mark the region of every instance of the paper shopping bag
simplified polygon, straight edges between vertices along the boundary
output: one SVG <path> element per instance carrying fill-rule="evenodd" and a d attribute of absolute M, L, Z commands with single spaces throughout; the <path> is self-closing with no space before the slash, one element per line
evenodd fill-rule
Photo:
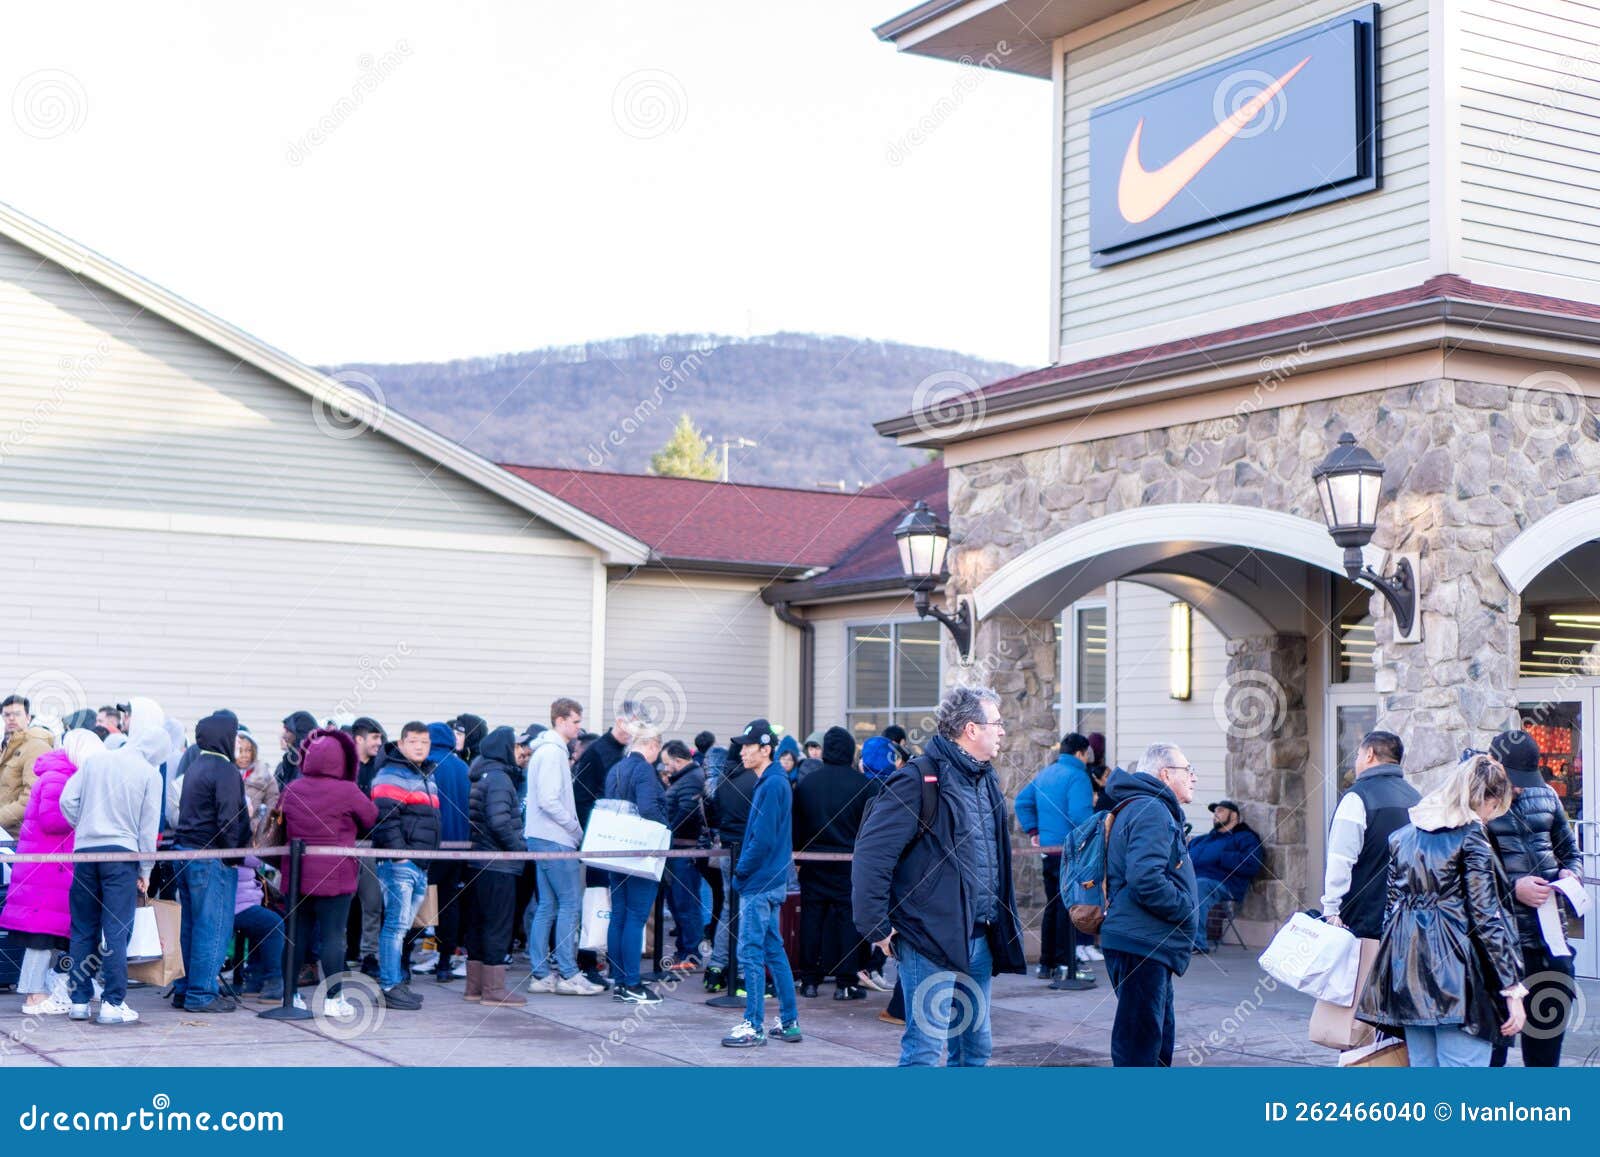
<path fill-rule="evenodd" d="M 1383 1038 L 1367 1045 L 1342 1052 L 1338 1062 L 1339 1067 L 1409 1067 L 1408 1049 L 1402 1038 Z"/>
<path fill-rule="evenodd" d="M 1269 975 L 1299 992 L 1340 1005 L 1353 1004 L 1360 953 L 1356 937 L 1347 930 L 1297 912 L 1276 935 L 1258 962 Z"/>
<path fill-rule="evenodd" d="M 427 888 L 424 898 L 416 913 L 412 924 L 413 928 L 421 929 L 437 925 L 439 918 L 439 898 L 437 886 L 430 884 Z"/>
<path fill-rule="evenodd" d="M 130 965 L 127 971 L 130 979 L 158 986 L 165 986 L 185 975 L 181 949 L 181 904 L 172 901 L 152 900 L 144 906 L 154 913 L 160 944 L 160 954 L 157 958 Z"/>
<path fill-rule="evenodd" d="M 661 880 L 665 864 L 665 856 L 623 857 L 608 857 L 602 853 L 609 851 L 665 851 L 670 847 L 671 831 L 667 826 L 639 816 L 597 808 L 591 814 L 580 851 L 580 859 L 583 863 L 627 875 Z"/>
<path fill-rule="evenodd" d="M 610 904 L 609 889 L 605 887 L 586 887 L 584 891 L 579 950 L 606 952 L 610 919 Z"/>
<path fill-rule="evenodd" d="M 1355 1008 L 1376 958 L 1379 941 L 1374 939 L 1362 939 L 1359 943 L 1360 953 L 1355 988 L 1355 997 L 1347 1006 L 1319 999 L 1314 1006 L 1309 1025 L 1309 1038 L 1312 1043 L 1341 1050 L 1354 1049 L 1371 1043 L 1375 1036 L 1375 1027 L 1355 1018 Z"/>
<path fill-rule="evenodd" d="M 160 936 L 156 915 L 152 907 L 146 905 L 137 908 L 127 951 L 127 959 L 130 964 L 160 959 L 162 952 Z"/>

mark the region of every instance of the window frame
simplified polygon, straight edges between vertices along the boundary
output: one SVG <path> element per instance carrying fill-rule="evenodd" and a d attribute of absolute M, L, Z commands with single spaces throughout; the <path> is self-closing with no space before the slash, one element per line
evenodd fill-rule
<path fill-rule="evenodd" d="M 854 735 L 853 719 L 858 716 L 880 715 L 893 722 L 901 715 L 921 712 L 930 717 L 937 711 L 938 702 L 928 705 L 901 705 L 896 702 L 899 695 L 899 628 L 908 625 L 933 623 L 937 630 L 936 621 L 912 615 L 883 618 L 872 617 L 844 620 L 846 652 L 846 682 L 844 702 L 844 727 Z M 887 628 L 890 632 L 890 649 L 888 661 L 888 705 L 857 707 L 856 702 L 856 651 L 853 635 L 858 628 Z M 937 687 L 944 687 L 944 639 L 938 635 L 938 658 Z"/>

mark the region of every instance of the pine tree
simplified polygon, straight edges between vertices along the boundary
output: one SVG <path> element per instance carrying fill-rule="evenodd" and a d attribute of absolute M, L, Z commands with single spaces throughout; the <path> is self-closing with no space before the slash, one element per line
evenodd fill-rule
<path fill-rule="evenodd" d="M 720 475 L 720 469 L 707 440 L 694 425 L 689 415 L 685 412 L 680 418 L 669 441 L 651 457 L 649 472 L 654 475 L 715 481 Z"/>

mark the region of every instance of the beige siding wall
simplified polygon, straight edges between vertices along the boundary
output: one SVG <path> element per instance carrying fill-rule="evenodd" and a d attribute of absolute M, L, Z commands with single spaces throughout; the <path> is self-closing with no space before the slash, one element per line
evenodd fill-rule
<path fill-rule="evenodd" d="M 1355 8 L 1351 0 L 1226 0 L 1187 5 L 1068 54 L 1065 66 L 1063 148 L 1061 341 L 1063 346 L 1230 307 L 1258 303 L 1261 319 L 1298 311 L 1294 291 L 1425 260 L 1429 251 L 1428 126 L 1428 0 L 1392 0 L 1383 6 L 1380 22 L 1381 190 L 1099 270 L 1089 266 L 1088 114 L 1095 108 Z"/>
<path fill-rule="evenodd" d="M 711 729 L 721 742 L 753 719 L 767 714 L 772 610 L 760 600 L 760 583 L 708 577 L 641 574 L 608 584 L 607 599 L 604 704 L 586 707 L 591 730 L 606 724 L 620 699 L 633 696 L 661 713 L 667 738 L 689 739 L 700 729 Z"/>
<path fill-rule="evenodd" d="M 1191 698 L 1183 702 L 1169 696 L 1169 612 L 1171 596 L 1157 589 L 1130 582 L 1117 582 L 1114 603 L 1116 618 L 1111 670 L 1115 699 L 1115 730 L 1107 751 L 1108 760 L 1129 768 L 1150 742 L 1175 741 L 1199 772 L 1195 798 L 1186 811 L 1198 830 L 1210 822 L 1204 805 L 1223 796 L 1226 737 L 1215 716 L 1212 699 L 1226 672 L 1225 638 L 1197 611 L 1193 617 Z"/>
<path fill-rule="evenodd" d="M 1600 278 L 1600 191 L 1595 180 L 1600 146 L 1600 4 L 1569 0 L 1461 0 L 1457 66 L 1461 143 L 1461 252 L 1464 259 L 1589 280 Z"/>
<path fill-rule="evenodd" d="M 6 239 L 0 243 L 0 502 L 219 516 L 234 520 L 286 520 L 392 529 L 398 536 L 411 529 L 552 539 L 565 536 L 522 511 L 393 441 L 372 431 L 349 436 L 348 425 L 300 392 Z"/>
<path fill-rule="evenodd" d="M 443 549 L 275 541 L 258 538 L 0 522 L 12 628 L 0 636 L 0 665 L 7 686 L 33 688 L 37 707 L 56 712 L 149 694 L 191 729 L 198 718 L 222 706 L 232 707 L 276 759 L 278 721 L 296 708 L 325 719 L 337 712 L 372 715 L 392 730 L 409 719 L 440 720 L 467 709 L 498 722 L 544 721 L 550 699 L 588 686 L 592 563 L 585 559 Z"/>

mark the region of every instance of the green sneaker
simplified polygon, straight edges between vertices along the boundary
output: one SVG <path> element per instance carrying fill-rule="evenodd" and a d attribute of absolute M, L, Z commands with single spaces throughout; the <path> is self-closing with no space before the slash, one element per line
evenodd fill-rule
<path fill-rule="evenodd" d="M 782 1022 L 776 1027 L 769 1030 L 767 1034 L 770 1038 L 790 1043 L 798 1043 L 804 1039 L 797 1019 L 790 1021 Z"/>

